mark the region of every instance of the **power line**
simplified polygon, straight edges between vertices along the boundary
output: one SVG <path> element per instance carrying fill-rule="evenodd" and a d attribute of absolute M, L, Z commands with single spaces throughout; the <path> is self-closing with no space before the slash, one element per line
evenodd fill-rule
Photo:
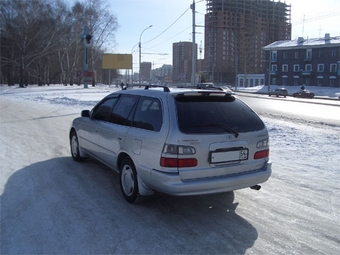
<path fill-rule="evenodd" d="M 307 19 L 303 18 L 302 20 L 296 22 L 292 22 L 293 25 L 297 25 L 309 22 L 317 21 L 318 20 L 325 19 L 336 16 L 340 16 L 340 9 L 336 10 L 331 11 L 333 12 L 326 12 L 322 14 L 318 15 L 320 16 L 315 16 L 312 18 Z"/>
<path fill-rule="evenodd" d="M 154 40 L 159 37 L 172 27 L 178 20 L 184 16 L 184 14 L 191 8 L 187 8 L 189 9 L 186 9 L 184 13 L 178 18 L 167 28 L 161 33 L 155 37 L 150 40 L 146 42 L 144 42 L 144 44 L 148 43 Z"/>

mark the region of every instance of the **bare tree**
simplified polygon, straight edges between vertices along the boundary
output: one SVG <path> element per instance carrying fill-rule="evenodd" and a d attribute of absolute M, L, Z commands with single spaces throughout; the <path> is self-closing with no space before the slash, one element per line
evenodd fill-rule
<path fill-rule="evenodd" d="M 24 1 L 18 0 L 5 1 L 7 9 L 4 25 L 5 35 L 5 44 L 11 46 L 12 54 L 10 54 L 10 59 L 5 57 L 4 61 L 10 63 L 14 66 L 19 67 L 20 73 L 19 83 L 22 88 L 27 82 L 27 75 L 40 78 L 41 72 L 41 67 L 43 63 L 39 63 L 33 68 L 35 62 L 40 60 L 48 55 L 54 48 L 58 46 L 58 41 L 56 37 L 58 30 L 52 17 L 51 18 L 52 6 L 35 0 L 28 0 Z"/>
<path fill-rule="evenodd" d="M 118 23 L 115 16 L 109 12 L 109 9 L 104 0 L 93 0 L 81 2 L 76 2 L 70 7 L 61 0 L 0 0 L 1 15 L 0 32 L 1 46 L 1 75 L 0 82 L 6 82 L 10 84 L 19 83 L 21 87 L 30 82 L 35 82 L 39 84 L 58 81 L 66 84 L 68 83 L 73 84 L 76 80 L 75 74 L 77 70 L 82 70 L 83 66 L 83 46 L 80 42 L 79 34 L 83 32 L 84 26 L 88 26 L 91 32 L 94 36 L 94 42 L 93 46 L 90 50 L 91 54 L 91 69 L 100 71 L 101 67 L 98 65 L 103 51 L 102 48 L 109 42 L 114 46 L 114 34 L 118 27 Z"/>

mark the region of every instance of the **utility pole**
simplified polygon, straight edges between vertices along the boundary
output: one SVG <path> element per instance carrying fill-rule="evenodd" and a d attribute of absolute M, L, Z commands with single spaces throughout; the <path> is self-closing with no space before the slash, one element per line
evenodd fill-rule
<path fill-rule="evenodd" d="M 193 4 L 191 5 L 192 13 L 192 68 L 191 85 L 194 86 L 195 86 L 196 80 L 196 63 L 197 59 L 196 52 L 195 33 L 196 33 L 195 30 L 196 25 L 195 22 L 195 1 L 193 0 Z"/>
<path fill-rule="evenodd" d="M 87 85 L 88 79 L 88 47 L 91 47 L 93 43 L 93 37 L 89 32 L 89 28 L 86 26 L 85 25 L 83 34 L 78 35 L 81 39 L 83 43 L 84 49 L 84 69 L 82 77 L 83 77 L 84 88 L 88 88 L 88 83 Z"/>

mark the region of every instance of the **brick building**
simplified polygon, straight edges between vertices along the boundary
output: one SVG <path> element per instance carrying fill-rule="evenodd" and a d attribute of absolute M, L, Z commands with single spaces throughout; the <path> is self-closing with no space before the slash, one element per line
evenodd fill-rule
<path fill-rule="evenodd" d="M 340 36 L 335 36 L 331 37 L 330 34 L 325 34 L 325 36 L 321 38 L 305 39 L 301 37 L 296 40 L 277 41 L 264 47 L 266 53 L 267 73 L 266 85 L 269 81 L 271 85 L 297 85 L 320 86 L 340 87 Z"/>
<path fill-rule="evenodd" d="M 266 0 L 207 0 L 205 20 L 205 33 L 204 70 L 210 76 L 210 80 L 216 83 L 228 83 L 233 84 L 237 73 L 250 74 L 264 73 L 265 68 L 263 47 L 275 41 L 291 39 L 291 6 L 281 2 Z"/>

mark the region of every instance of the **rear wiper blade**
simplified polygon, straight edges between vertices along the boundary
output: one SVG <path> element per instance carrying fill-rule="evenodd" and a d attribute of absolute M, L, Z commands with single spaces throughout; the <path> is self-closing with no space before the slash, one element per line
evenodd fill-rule
<path fill-rule="evenodd" d="M 236 139 L 239 135 L 239 133 L 232 128 L 225 124 L 221 123 L 210 123 L 208 124 L 204 124 L 196 126 L 197 127 L 217 127 L 222 129 L 230 133 L 234 134 L 234 135 Z"/>

